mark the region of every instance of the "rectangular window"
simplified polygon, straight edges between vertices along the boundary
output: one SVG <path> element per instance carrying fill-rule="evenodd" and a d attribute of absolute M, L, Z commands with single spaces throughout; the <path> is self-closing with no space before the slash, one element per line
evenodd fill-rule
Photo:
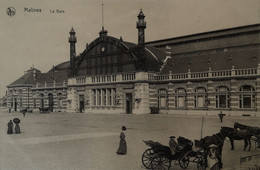
<path fill-rule="evenodd" d="M 111 105 L 112 100 L 111 93 L 111 89 L 108 89 L 107 91 L 108 95 L 107 93 L 108 99 L 108 103 L 106 104 Z"/>
<path fill-rule="evenodd" d="M 33 99 L 33 107 L 36 108 L 36 99 Z"/>
<path fill-rule="evenodd" d="M 106 99 L 107 97 L 106 93 L 106 89 L 102 89 L 102 105 L 106 105 L 106 101 L 108 101 Z"/>
<path fill-rule="evenodd" d="M 160 98 L 160 108 L 165 108 L 166 106 L 166 98 L 167 97 L 163 96 L 161 97 Z"/>
<path fill-rule="evenodd" d="M 202 96 L 198 96 L 197 99 L 197 107 L 200 108 L 204 108 L 204 97 Z"/>
<path fill-rule="evenodd" d="M 22 108 L 22 103 L 23 105 L 22 99 L 21 97 L 20 100 L 20 108 Z"/>
<path fill-rule="evenodd" d="M 226 108 L 227 104 L 226 95 L 219 95 L 219 104 L 220 108 Z"/>
<path fill-rule="evenodd" d="M 113 96 L 112 94 L 113 100 L 113 105 L 117 105 L 117 102 L 116 101 L 118 100 L 116 96 L 116 89 L 114 87 L 113 92 Z"/>
<path fill-rule="evenodd" d="M 96 97 L 97 93 L 96 95 L 96 90 L 93 90 L 93 104 L 94 106 L 97 105 L 96 100 L 97 98 Z"/>
<path fill-rule="evenodd" d="M 219 108 L 218 103 L 219 103 L 218 94 L 216 97 L 216 108 Z"/>
<path fill-rule="evenodd" d="M 101 90 L 99 88 L 97 91 L 97 105 L 101 105 Z"/>
<path fill-rule="evenodd" d="M 184 108 L 184 97 L 183 96 L 179 96 L 178 99 L 178 107 L 180 108 Z"/>
<path fill-rule="evenodd" d="M 246 108 L 251 108 L 251 96 L 244 96 L 243 99 L 243 107 Z"/>

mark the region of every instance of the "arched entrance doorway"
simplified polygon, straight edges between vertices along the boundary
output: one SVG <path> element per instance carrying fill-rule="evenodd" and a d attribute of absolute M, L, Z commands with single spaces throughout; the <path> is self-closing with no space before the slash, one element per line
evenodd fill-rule
<path fill-rule="evenodd" d="M 126 113 L 128 114 L 132 114 L 132 93 L 126 93 Z"/>
<path fill-rule="evenodd" d="M 84 110 L 84 95 L 79 95 L 79 108 L 81 114 Z"/>

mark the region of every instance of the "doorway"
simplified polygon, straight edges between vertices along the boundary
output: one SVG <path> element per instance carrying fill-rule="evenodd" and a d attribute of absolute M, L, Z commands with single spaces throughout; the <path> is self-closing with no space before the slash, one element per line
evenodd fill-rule
<path fill-rule="evenodd" d="M 126 113 L 128 114 L 132 114 L 132 93 L 126 93 Z"/>
<path fill-rule="evenodd" d="M 80 112 L 81 114 L 84 110 L 84 95 L 79 95 L 79 106 Z"/>
<path fill-rule="evenodd" d="M 53 108 L 54 104 L 53 95 L 51 92 L 48 96 L 49 100 L 49 111 L 52 112 L 53 112 Z"/>
<path fill-rule="evenodd" d="M 14 98 L 14 111 L 17 111 L 17 98 Z"/>

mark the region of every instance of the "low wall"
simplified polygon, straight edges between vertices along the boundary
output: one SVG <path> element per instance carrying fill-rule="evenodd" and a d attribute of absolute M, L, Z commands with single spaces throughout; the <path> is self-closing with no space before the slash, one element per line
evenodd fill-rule
<path fill-rule="evenodd" d="M 160 113 L 164 114 L 168 114 L 185 115 L 197 115 L 214 116 L 218 116 L 219 112 L 220 114 L 220 109 L 219 111 L 215 111 L 199 110 L 160 110 Z M 239 116 L 256 117 L 260 117 L 260 112 L 252 111 L 226 111 L 224 110 L 221 112 L 227 116 Z"/>

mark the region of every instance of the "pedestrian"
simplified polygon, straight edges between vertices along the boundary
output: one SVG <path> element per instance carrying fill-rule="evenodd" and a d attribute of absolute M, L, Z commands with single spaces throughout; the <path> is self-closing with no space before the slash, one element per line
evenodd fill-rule
<path fill-rule="evenodd" d="M 124 126 L 122 126 L 122 132 L 120 134 L 120 140 L 119 147 L 117 151 L 117 154 L 123 155 L 127 153 L 127 146 L 125 138 L 125 134 L 124 131 L 126 131 L 126 127 Z"/>
<path fill-rule="evenodd" d="M 172 156 L 173 155 L 176 153 L 177 144 L 175 140 L 174 141 L 175 136 L 170 136 L 169 145 Z"/>
<path fill-rule="evenodd" d="M 214 144 L 211 144 L 209 147 L 209 151 L 207 156 L 208 166 L 210 169 L 211 170 L 220 170 L 219 161 L 219 159 L 218 159 L 220 156 L 218 150 L 218 146 Z"/>
<path fill-rule="evenodd" d="M 13 124 L 12 120 L 10 120 L 7 125 L 8 127 L 7 134 L 13 134 Z"/>
<path fill-rule="evenodd" d="M 27 108 L 23 110 L 22 109 L 23 117 L 25 117 L 25 113 L 27 112 Z"/>
<path fill-rule="evenodd" d="M 170 136 L 169 144 L 170 150 L 172 155 L 176 154 L 176 152 L 180 152 L 182 148 L 181 148 L 175 140 L 175 136 Z"/>
<path fill-rule="evenodd" d="M 224 114 L 223 115 L 222 110 L 219 115 L 219 117 L 222 124 L 223 120 Z"/>
<path fill-rule="evenodd" d="M 16 134 L 20 134 L 21 133 L 19 123 L 15 123 L 15 132 Z"/>

